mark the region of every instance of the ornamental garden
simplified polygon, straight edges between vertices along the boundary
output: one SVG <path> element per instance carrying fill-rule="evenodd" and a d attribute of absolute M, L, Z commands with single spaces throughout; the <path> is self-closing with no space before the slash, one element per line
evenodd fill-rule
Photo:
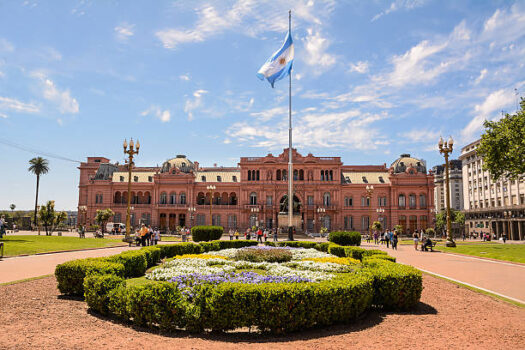
<path fill-rule="evenodd" d="M 167 331 L 184 330 L 191 332 L 230 331 L 248 327 L 263 332 L 284 333 L 354 321 L 371 309 L 392 310 L 409 310 L 418 304 L 422 290 L 422 273 L 413 267 L 396 263 L 394 258 L 379 250 L 367 250 L 359 248 L 361 234 L 350 232 L 333 232 L 329 242 L 321 243 L 299 241 L 271 243 L 259 246 L 255 241 L 210 241 L 153 246 L 108 257 L 74 260 L 57 266 L 55 273 L 60 293 L 83 297 L 93 311 L 140 326 Z M 193 228 L 194 239 L 209 239 L 217 236 L 217 230 L 198 226 Z"/>

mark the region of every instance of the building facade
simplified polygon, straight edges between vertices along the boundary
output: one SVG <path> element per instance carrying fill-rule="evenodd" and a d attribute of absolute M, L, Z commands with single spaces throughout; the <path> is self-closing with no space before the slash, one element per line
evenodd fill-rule
<path fill-rule="evenodd" d="M 462 168 L 462 160 L 451 160 L 449 163 L 449 185 L 448 189 L 450 194 L 450 205 L 452 209 L 459 210 L 464 210 L 463 201 L 463 191 Z M 434 205 L 437 211 L 440 212 L 446 210 L 446 193 L 447 189 L 446 185 L 445 166 L 443 165 L 433 166 L 432 170 L 434 175 L 434 201 L 435 199 Z"/>
<path fill-rule="evenodd" d="M 483 159 L 476 154 L 476 149 L 480 143 L 480 139 L 462 148 L 459 159 L 462 160 L 463 185 L 466 229 L 471 233 L 484 233 L 495 234 L 498 238 L 505 233 L 509 239 L 518 240 L 525 240 L 525 180 L 523 176 L 518 180 L 501 179 L 493 182 L 490 172 L 483 170 Z"/>
<path fill-rule="evenodd" d="M 160 167 L 133 167 L 131 197 L 132 209 L 131 224 L 135 226 L 142 222 L 159 227 L 163 230 L 175 230 L 177 226 L 188 226 L 210 224 L 231 228 L 244 229 L 255 225 L 268 227 L 287 226 L 287 175 L 288 152 L 286 148 L 279 156 L 269 154 L 264 157 L 241 157 L 237 167 L 201 167 L 181 154 L 167 161 Z M 391 164 L 362 166 L 344 165 L 339 157 L 317 157 L 310 154 L 303 156 L 293 149 L 293 162 L 294 196 L 293 201 L 294 225 L 298 231 L 319 232 L 322 226 L 332 230 L 353 230 L 367 232 L 371 222 L 381 221 L 384 228 L 391 228 L 395 225 L 402 225 L 407 233 L 433 226 L 434 180 L 432 175 L 426 171 L 425 162 L 405 154 Z M 127 166 L 110 163 L 109 159 L 102 157 L 89 157 L 80 165 L 79 198 L 79 207 L 88 208 L 78 220 L 87 225 L 93 224 L 96 210 L 110 208 L 115 212 L 114 222 L 126 222 L 128 175 Z M 370 200 L 366 194 L 366 185 L 373 185 L 374 190 Z"/>

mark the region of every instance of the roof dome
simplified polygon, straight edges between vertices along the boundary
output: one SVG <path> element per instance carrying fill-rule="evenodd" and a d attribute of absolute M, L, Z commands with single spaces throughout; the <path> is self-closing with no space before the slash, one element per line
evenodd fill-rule
<path fill-rule="evenodd" d="M 401 173 L 405 172 L 408 167 L 412 167 L 416 169 L 420 173 L 426 174 L 426 163 L 424 160 L 411 157 L 411 154 L 401 154 L 400 158 L 399 158 L 391 164 L 391 168 L 393 169 L 394 173 Z"/>
<path fill-rule="evenodd" d="M 187 159 L 185 155 L 177 155 L 176 157 L 168 160 L 164 162 L 161 168 L 161 173 L 165 173 L 170 172 L 174 169 L 176 168 L 183 172 L 187 173 L 193 170 L 194 170 L 194 163 L 188 159 Z"/>

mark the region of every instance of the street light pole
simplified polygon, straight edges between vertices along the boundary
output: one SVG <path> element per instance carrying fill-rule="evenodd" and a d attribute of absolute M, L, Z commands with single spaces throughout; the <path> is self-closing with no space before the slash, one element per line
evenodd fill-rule
<path fill-rule="evenodd" d="M 129 148 L 126 140 L 124 140 L 123 147 L 124 153 L 128 155 L 128 159 L 125 161 L 128 165 L 128 185 L 127 204 L 126 227 L 126 234 L 123 241 L 127 242 L 131 242 L 130 229 L 131 202 L 131 180 L 133 164 L 133 156 L 139 153 L 140 144 L 138 140 L 135 145 L 132 138 L 130 139 Z"/>
<path fill-rule="evenodd" d="M 252 207 L 251 209 L 252 215 L 255 215 L 255 226 L 258 228 L 259 227 L 258 222 L 258 214 L 260 210 L 259 207 Z"/>
<path fill-rule="evenodd" d="M 369 203 L 369 224 L 368 222 L 369 228 L 369 234 L 371 237 L 372 233 L 372 222 L 371 224 L 372 218 L 372 196 L 374 189 L 373 185 L 367 185 L 366 188 L 366 196 L 368 199 Z"/>
<path fill-rule="evenodd" d="M 322 207 L 318 207 L 320 208 L 317 208 L 317 212 L 319 217 L 320 226 L 320 230 L 321 232 L 324 224 L 324 219 L 323 221 L 324 215 L 324 214 L 326 211 L 326 209 Z"/>
<path fill-rule="evenodd" d="M 446 202 L 447 224 L 447 236 L 446 247 L 457 247 L 453 239 L 451 224 L 450 198 L 449 170 L 449 155 L 453 150 L 453 140 L 451 136 L 448 141 L 448 142 L 443 140 L 441 136 L 438 144 L 440 153 L 444 155 L 445 161 L 446 190 Z"/>
<path fill-rule="evenodd" d="M 213 196 L 213 192 L 216 188 L 216 186 L 212 185 L 208 185 L 207 188 L 210 194 L 210 226 L 214 225 L 213 224 L 212 218 L 212 214 Z"/>
<path fill-rule="evenodd" d="M 190 207 L 189 206 L 188 211 L 190 215 L 190 225 L 191 227 L 189 228 L 193 227 L 194 223 L 193 221 L 194 219 L 194 214 L 196 210 L 196 208 L 194 207 Z"/>

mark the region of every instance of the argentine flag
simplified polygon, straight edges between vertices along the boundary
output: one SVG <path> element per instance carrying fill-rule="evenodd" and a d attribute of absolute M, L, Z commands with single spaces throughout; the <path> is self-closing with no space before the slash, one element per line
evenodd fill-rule
<path fill-rule="evenodd" d="M 266 78 L 270 83 L 273 89 L 275 82 L 284 78 L 289 74 L 292 68 L 294 56 L 294 46 L 290 31 L 289 31 L 281 48 L 273 54 L 259 70 L 256 76 L 262 80 Z"/>

